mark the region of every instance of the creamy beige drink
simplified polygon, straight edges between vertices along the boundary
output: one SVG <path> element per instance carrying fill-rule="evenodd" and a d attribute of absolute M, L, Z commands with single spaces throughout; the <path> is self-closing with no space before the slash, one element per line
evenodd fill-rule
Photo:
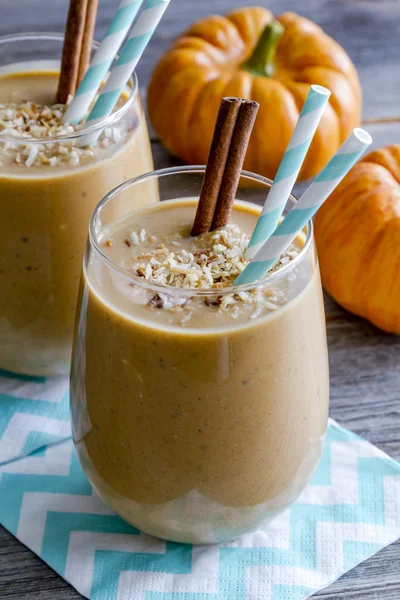
<path fill-rule="evenodd" d="M 97 240 L 86 261 L 72 372 L 72 410 L 75 442 L 83 468 L 97 491 L 126 520 L 149 534 L 175 541 L 205 543 L 230 540 L 274 517 L 295 500 L 311 477 L 320 457 L 327 423 L 328 399 L 328 370 L 324 314 L 319 273 L 313 243 L 300 236 L 283 257 L 269 280 L 262 285 L 238 289 L 229 287 L 246 263 L 244 252 L 260 211 L 259 206 L 237 201 L 230 225 L 192 239 L 189 234 L 196 209 L 195 199 L 166 202 L 128 214 L 103 228 L 98 220 Z"/>
<path fill-rule="evenodd" d="M 0 77 L 0 201 L 1 209 L 0 232 L 0 368 L 20 373 L 46 375 L 68 373 L 72 333 L 82 256 L 90 214 L 103 195 L 118 183 L 152 169 L 152 156 L 144 117 L 137 91 L 121 100 L 119 114 L 102 133 L 96 145 L 90 148 L 80 148 L 76 128 L 62 124 L 63 105 L 54 105 L 58 76 L 55 70 L 6 73 Z"/>

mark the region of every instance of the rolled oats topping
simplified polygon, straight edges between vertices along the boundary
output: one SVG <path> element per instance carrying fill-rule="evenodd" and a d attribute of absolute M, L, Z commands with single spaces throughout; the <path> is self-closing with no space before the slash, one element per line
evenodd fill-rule
<path fill-rule="evenodd" d="M 205 306 L 214 311 L 223 312 L 234 319 L 244 312 L 249 313 L 249 318 L 254 319 L 264 314 L 275 310 L 286 301 L 286 295 L 282 287 L 275 289 L 269 284 L 258 286 L 248 291 L 226 293 L 225 289 L 232 286 L 234 281 L 249 262 L 245 255 L 250 237 L 233 223 L 216 230 L 194 237 L 186 236 L 176 232 L 168 241 L 148 233 L 143 228 L 130 232 L 127 238 L 121 242 L 130 253 L 129 258 L 123 261 L 123 267 L 150 284 L 165 286 L 165 291 L 154 293 L 148 292 L 147 304 L 152 309 L 182 313 L 181 325 L 185 326 L 199 306 Z M 298 255 L 300 248 L 293 242 L 282 256 L 271 272 L 278 270 L 290 262 Z M 209 290 L 210 294 L 190 296 L 189 290 L 198 291 Z M 115 240 L 107 239 L 104 244 L 106 248 L 115 244 Z M 176 293 L 177 288 L 184 291 L 182 295 Z M 168 287 L 174 288 L 174 292 L 168 293 Z M 291 275 L 287 275 L 289 284 Z"/>

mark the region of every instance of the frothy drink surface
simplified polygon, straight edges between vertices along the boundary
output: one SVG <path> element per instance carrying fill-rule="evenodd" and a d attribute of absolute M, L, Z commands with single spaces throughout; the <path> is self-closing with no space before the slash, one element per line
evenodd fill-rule
<path fill-rule="evenodd" d="M 173 541 L 208 542 L 229 540 L 273 517 L 294 501 L 310 478 L 320 456 L 327 422 L 328 396 L 328 373 L 325 328 L 320 281 L 313 248 L 289 273 L 242 297 L 232 294 L 232 303 L 225 304 L 223 288 L 230 276 L 217 274 L 211 291 L 195 282 L 183 296 L 185 303 L 173 303 L 187 284 L 187 273 L 177 272 L 173 289 L 151 290 L 151 285 L 163 275 L 162 257 L 150 253 L 158 247 L 175 248 L 171 272 L 183 250 L 207 264 L 214 260 L 212 253 L 225 255 L 248 239 L 259 213 L 259 207 L 236 202 L 227 239 L 233 231 L 234 245 L 208 234 L 201 240 L 187 238 L 195 211 L 195 200 L 161 203 L 109 226 L 102 234 L 100 242 L 103 253 L 138 280 L 132 281 L 109 269 L 99 257 L 93 255 L 84 275 L 84 288 L 73 369 L 73 398 L 74 434 L 80 459 L 93 485 L 121 516 L 144 531 Z M 300 237 L 282 263 L 290 262 L 300 250 L 305 240 Z M 200 288 L 206 290 L 207 297 L 195 295 Z M 202 253 L 195 255 L 197 244 L 203 244 Z"/>
<path fill-rule="evenodd" d="M 16 372 L 34 375 L 66 374 L 69 370 L 73 325 L 82 258 L 90 215 L 95 206 L 109 190 L 124 180 L 152 169 L 152 157 L 144 118 L 139 101 L 118 125 L 103 133 L 97 145 L 89 149 L 77 148 L 74 142 L 57 142 L 56 135 L 72 133 L 74 127 L 62 125 L 63 106 L 53 106 L 59 73 L 51 71 L 26 71 L 0 76 L 0 200 L 2 217 L 0 223 L 0 368 Z M 39 145 L 23 141 L 29 137 L 37 138 Z"/>

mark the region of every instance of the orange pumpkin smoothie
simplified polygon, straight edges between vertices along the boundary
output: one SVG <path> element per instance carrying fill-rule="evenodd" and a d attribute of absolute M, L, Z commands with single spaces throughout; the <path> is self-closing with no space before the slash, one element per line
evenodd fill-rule
<path fill-rule="evenodd" d="M 73 324 L 82 257 L 90 214 L 101 197 L 117 183 L 152 169 L 152 158 L 145 120 L 137 90 L 121 99 L 118 112 L 92 148 L 79 148 L 75 127 L 62 124 L 63 105 L 54 105 L 58 78 L 58 72 L 29 70 L 4 73 L 0 78 L 0 201 L 2 217 L 0 223 L 0 368 L 20 373 L 35 375 L 66 374 L 69 369 Z"/>
<path fill-rule="evenodd" d="M 173 541 L 203 543 L 229 540 L 266 522 L 293 503 L 310 478 L 321 456 L 327 421 L 328 401 L 328 369 L 324 315 L 319 272 L 312 240 L 300 236 L 284 256 L 270 281 L 245 289 L 229 288 L 241 268 L 244 252 L 260 211 L 258 206 L 236 201 L 230 226 L 191 239 L 189 234 L 196 207 L 196 199 L 168 201 L 129 213 L 104 228 L 99 225 L 98 246 L 88 251 L 84 271 L 72 374 L 72 409 L 75 444 L 82 464 L 93 486 L 121 517 L 147 533 Z"/>

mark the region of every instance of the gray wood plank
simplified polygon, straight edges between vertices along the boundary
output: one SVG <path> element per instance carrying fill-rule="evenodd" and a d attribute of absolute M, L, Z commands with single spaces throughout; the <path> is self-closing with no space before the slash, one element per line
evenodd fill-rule
<path fill-rule="evenodd" d="M 329 298 L 325 297 L 331 376 L 331 415 L 343 425 L 355 431 L 400 461 L 400 388 L 399 384 L 400 338 L 381 332 L 366 322 L 345 312 Z M 301 4 L 301 13 L 314 20 L 345 47 L 358 69 L 364 92 L 364 119 L 371 120 L 399 116 L 400 71 L 398 64 L 400 45 L 400 2 L 391 0 L 309 0 Z M 0 598 L 16 600 L 74 600 L 81 597 L 62 579 L 4 529 L 0 527 Z M 399 572 L 400 542 L 386 548 L 327 588 L 314 596 L 323 600 L 397 600 L 400 596 L 400 577 Z M 144 91 L 154 64 L 176 35 L 197 18 L 216 12 L 222 14 L 237 6 L 258 4 L 252 0 L 219 0 L 217 5 L 211 0 L 173 0 L 137 71 Z M 67 0 L 18 0 L 18 10 L 16 0 L 1 0 L 0 35 L 21 31 L 43 30 L 63 31 Z M 366 124 L 374 139 L 374 147 L 400 141 L 400 123 Z M 97 40 L 102 38 L 119 0 L 101 0 L 97 28 Z M 156 165 L 160 168 L 174 165 L 179 161 L 168 155 L 154 139 L 152 146 Z M 277 14 L 284 10 L 298 10 L 299 0 L 269 0 L 268 7 Z M 296 194 L 305 188 L 303 184 L 296 187 Z"/>
<path fill-rule="evenodd" d="M 400 2 L 392 0 L 310 0 L 300 3 L 296 0 L 270 0 L 264 4 L 275 14 L 292 10 L 314 20 L 339 42 L 347 51 L 358 69 L 364 93 L 364 117 L 371 117 L 399 115 L 398 99 L 400 91 L 400 70 L 397 65 L 400 51 Z M 154 64 L 176 36 L 196 19 L 215 13 L 224 14 L 236 7 L 258 5 L 254 0 L 220 0 L 216 3 L 212 0 L 173 0 L 144 55 L 138 68 L 140 83 L 145 87 Z M 63 31 L 68 0 L 18 0 L 18 10 L 15 0 L 1 0 L 0 35 L 18 31 Z M 101 0 L 96 32 L 96 38 L 101 40 L 120 0 Z"/>

